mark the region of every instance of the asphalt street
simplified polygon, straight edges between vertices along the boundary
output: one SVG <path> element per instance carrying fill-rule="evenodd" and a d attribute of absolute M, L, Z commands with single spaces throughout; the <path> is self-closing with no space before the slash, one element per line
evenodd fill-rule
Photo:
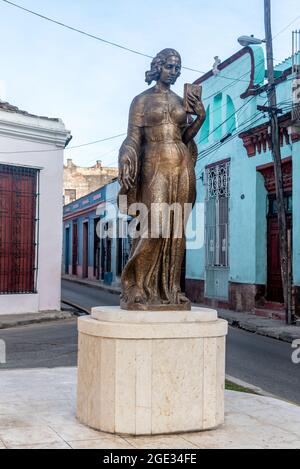
<path fill-rule="evenodd" d="M 66 280 L 62 280 L 62 300 L 69 300 L 80 306 L 82 306 L 88 309 L 95 306 L 108 306 L 119 305 L 120 300 L 118 295 L 109 293 L 98 288 L 83 285 L 73 282 Z"/>
<path fill-rule="evenodd" d="M 76 366 L 77 362 L 77 318 L 65 320 L 10 328 L 0 330 L 0 339 L 4 340 L 6 345 L 6 364 L 0 364 L 0 380 L 1 378 L 1 369 L 6 368 L 26 368 Z"/>
<path fill-rule="evenodd" d="M 292 349 L 290 344 L 230 327 L 227 339 L 226 370 L 227 374 L 257 386 L 272 394 L 284 399 L 300 404 L 300 365 L 293 364 L 291 359 Z M 7 364 L 0 364 L 0 368 L 23 368 L 44 367 L 75 366 L 77 361 L 77 341 L 76 318 L 68 320 L 60 321 L 53 323 L 36 324 L 28 326 L 17 327 L 10 329 L 0 330 L 0 339 L 5 340 L 7 360 Z M 63 280 L 63 298 L 74 302 L 87 308 L 98 305 L 117 305 L 119 300 L 118 296 L 103 291 L 99 289 L 88 287 Z"/>

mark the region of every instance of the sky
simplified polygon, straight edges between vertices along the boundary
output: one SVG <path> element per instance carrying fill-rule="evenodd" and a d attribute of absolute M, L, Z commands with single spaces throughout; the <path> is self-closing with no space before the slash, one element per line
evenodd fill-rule
<path fill-rule="evenodd" d="M 93 141 L 103 139 L 126 132 L 129 106 L 133 98 L 148 87 L 144 80 L 145 71 L 149 70 L 151 59 L 120 49 L 61 27 L 20 10 L 0 0 L 0 16 L 1 20 L 0 37 L 0 99 L 6 100 L 22 109 L 35 114 L 61 118 L 74 137 L 69 147 Z M 205 0 L 87 0 L 14 0 L 17 4 L 87 32 L 151 56 L 168 46 L 180 52 L 183 66 L 194 68 L 200 72 L 183 70 L 173 90 L 182 96 L 184 82 L 192 82 L 211 69 L 217 54 L 223 61 L 241 48 L 237 41 L 238 36 L 253 34 L 257 37 L 264 38 L 263 0 L 252 0 L 248 2 L 233 0 L 216 0 L 212 3 Z M 272 0 L 272 26 L 274 39 L 274 57 L 278 62 L 291 55 L 291 30 L 300 29 L 300 0 Z M 91 166 L 100 159 L 104 166 L 117 166 L 118 151 L 124 136 L 100 143 L 65 151 L 65 158 L 72 158 L 77 165 Z M 280 32 L 299 16 L 284 32 Z"/>

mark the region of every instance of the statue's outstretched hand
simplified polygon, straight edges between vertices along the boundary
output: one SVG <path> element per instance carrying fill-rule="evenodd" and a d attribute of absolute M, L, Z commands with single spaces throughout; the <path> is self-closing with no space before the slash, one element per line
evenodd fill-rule
<path fill-rule="evenodd" d="M 126 190 L 127 190 L 131 189 L 134 185 L 135 182 L 137 169 L 136 168 L 136 159 L 132 158 L 128 155 L 123 155 L 120 162 L 119 167 L 119 180 L 120 184 L 124 186 Z"/>
<path fill-rule="evenodd" d="M 187 98 L 190 106 L 191 106 L 194 111 L 194 112 L 196 115 L 204 120 L 206 115 L 205 109 L 201 99 L 199 99 L 199 97 L 194 94 L 190 93 L 192 94 L 188 94 Z"/>

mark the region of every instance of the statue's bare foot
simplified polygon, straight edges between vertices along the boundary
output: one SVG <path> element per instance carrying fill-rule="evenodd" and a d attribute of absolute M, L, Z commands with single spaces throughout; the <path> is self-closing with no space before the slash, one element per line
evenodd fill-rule
<path fill-rule="evenodd" d="M 190 303 L 189 297 L 188 299 L 182 292 L 179 292 L 178 295 L 178 301 L 181 305 L 182 304 Z"/>
<path fill-rule="evenodd" d="M 128 300 L 128 302 L 138 304 L 143 304 L 147 303 L 147 299 L 145 294 L 142 290 L 137 287 L 134 287 L 130 293 Z"/>
<path fill-rule="evenodd" d="M 147 300 L 146 302 L 146 298 L 142 295 L 136 295 L 134 298 L 134 299 L 133 303 L 140 304 L 146 304 Z"/>

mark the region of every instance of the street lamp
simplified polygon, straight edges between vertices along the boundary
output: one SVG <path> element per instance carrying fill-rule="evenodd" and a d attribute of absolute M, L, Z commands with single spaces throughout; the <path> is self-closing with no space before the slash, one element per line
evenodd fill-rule
<path fill-rule="evenodd" d="M 252 36 L 242 36 L 238 38 L 238 43 L 244 47 L 251 45 L 256 45 L 261 44 L 266 42 L 266 40 L 264 39 L 255 38 L 254 35 L 250 35 Z"/>

